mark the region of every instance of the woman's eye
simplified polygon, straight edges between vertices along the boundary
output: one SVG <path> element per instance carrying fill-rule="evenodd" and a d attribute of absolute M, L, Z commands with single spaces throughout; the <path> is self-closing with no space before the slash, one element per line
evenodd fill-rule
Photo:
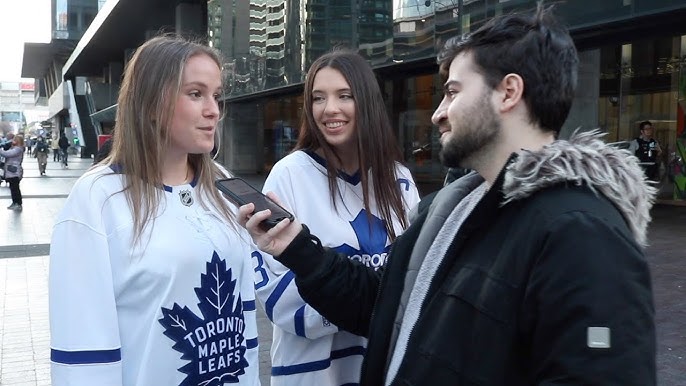
<path fill-rule="evenodd" d="M 352 95 L 348 94 L 343 94 L 342 96 L 341 94 L 341 99 L 353 99 Z"/>
<path fill-rule="evenodd" d="M 313 102 L 319 102 L 324 100 L 324 98 L 320 96 L 314 96 L 313 98 Z"/>
<path fill-rule="evenodd" d="M 193 91 L 189 93 L 189 95 L 195 98 L 199 98 L 201 97 L 201 93 L 198 91 Z"/>

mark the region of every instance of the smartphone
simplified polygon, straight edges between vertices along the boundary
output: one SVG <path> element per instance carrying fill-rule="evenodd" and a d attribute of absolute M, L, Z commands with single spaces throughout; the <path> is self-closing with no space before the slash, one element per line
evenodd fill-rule
<path fill-rule="evenodd" d="M 248 203 L 252 203 L 256 206 L 254 212 L 258 212 L 267 209 L 271 211 L 271 216 L 260 224 L 268 228 L 272 228 L 285 218 L 289 218 L 292 222 L 294 218 L 292 214 L 241 178 L 237 178 L 219 179 L 215 181 L 215 186 L 239 207 Z"/>

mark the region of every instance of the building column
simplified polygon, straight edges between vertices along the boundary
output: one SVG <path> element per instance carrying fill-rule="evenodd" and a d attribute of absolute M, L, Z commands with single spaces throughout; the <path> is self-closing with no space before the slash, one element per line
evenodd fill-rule
<path fill-rule="evenodd" d="M 123 67 L 122 63 L 118 62 L 109 62 L 105 70 L 104 78 L 106 83 L 111 84 L 116 84 L 116 85 L 120 84 L 123 72 Z"/>

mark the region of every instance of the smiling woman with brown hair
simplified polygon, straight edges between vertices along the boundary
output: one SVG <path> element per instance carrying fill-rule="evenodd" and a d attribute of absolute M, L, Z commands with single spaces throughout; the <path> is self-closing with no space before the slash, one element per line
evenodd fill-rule
<path fill-rule="evenodd" d="M 409 224 L 408 212 L 419 200 L 419 194 L 410 171 L 402 163 L 402 156 L 384 104 L 383 97 L 374 73 L 368 62 L 357 52 L 345 49 L 335 49 L 315 60 L 306 75 L 302 120 L 296 150 L 275 164 L 264 184 L 264 191 L 276 192 L 287 207 L 321 236 L 322 245 L 334 248 L 344 256 L 377 270 L 385 265 L 389 244 L 401 234 Z M 361 365 L 366 347 L 366 339 L 344 331 L 324 318 L 300 297 L 291 272 L 265 253 L 256 270 L 263 273 L 256 285 L 258 298 L 264 302 L 266 312 L 274 324 L 274 342 L 272 350 L 272 386 L 297 386 L 302 385 L 335 386 L 358 383 Z"/>

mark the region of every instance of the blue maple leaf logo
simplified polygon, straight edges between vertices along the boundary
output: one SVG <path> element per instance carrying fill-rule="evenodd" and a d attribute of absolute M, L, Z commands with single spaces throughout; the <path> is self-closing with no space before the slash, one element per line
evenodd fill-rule
<path fill-rule="evenodd" d="M 182 353 L 181 358 L 190 362 L 177 370 L 187 375 L 179 386 L 220 386 L 226 383 L 238 383 L 238 375 L 243 375 L 248 364 L 245 358 L 246 348 L 244 338 L 245 322 L 243 312 L 243 304 L 239 294 L 237 300 L 234 295 L 237 280 L 232 280 L 232 271 L 226 268 L 226 262 L 220 259 L 215 251 L 210 262 L 206 264 L 206 273 L 201 275 L 201 285 L 194 290 L 199 301 L 198 306 L 202 314 L 202 318 L 193 313 L 187 306 L 182 307 L 175 303 L 171 309 L 162 307 L 163 316 L 159 321 L 165 328 L 164 334 L 175 342 L 173 348 Z"/>
<path fill-rule="evenodd" d="M 384 221 L 373 215 L 371 217 L 371 224 L 368 220 L 367 213 L 365 209 L 361 210 L 353 221 L 349 222 L 357 238 L 360 249 L 357 249 L 345 243 L 332 249 L 346 255 L 351 259 L 360 261 L 366 265 L 377 269 L 383 265 L 390 247 L 386 245 L 388 237 Z"/>

